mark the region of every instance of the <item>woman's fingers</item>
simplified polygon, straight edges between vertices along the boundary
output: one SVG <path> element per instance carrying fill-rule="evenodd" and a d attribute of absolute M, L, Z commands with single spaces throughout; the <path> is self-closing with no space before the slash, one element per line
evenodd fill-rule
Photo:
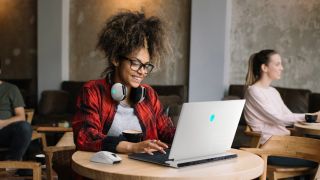
<path fill-rule="evenodd" d="M 166 151 L 165 153 L 164 148 L 167 148 L 167 145 L 159 140 L 150 140 L 148 143 L 148 147 L 154 150 L 156 150 L 161 152 L 165 154 L 166 154 Z"/>
<path fill-rule="evenodd" d="M 145 141 L 138 143 L 136 147 L 137 147 L 137 152 L 142 152 L 142 151 L 147 153 L 151 155 L 153 155 L 154 150 L 155 151 L 159 151 L 165 154 L 167 153 L 163 150 L 169 147 L 168 146 L 168 145 L 164 143 L 159 140 L 145 140 Z"/>
<path fill-rule="evenodd" d="M 164 148 L 168 148 L 168 145 L 163 142 L 162 142 L 159 140 L 158 139 L 156 143 L 160 146 Z"/>
<path fill-rule="evenodd" d="M 144 151 L 149 154 L 152 155 L 153 155 L 153 153 L 152 149 L 148 148 L 144 148 Z"/>

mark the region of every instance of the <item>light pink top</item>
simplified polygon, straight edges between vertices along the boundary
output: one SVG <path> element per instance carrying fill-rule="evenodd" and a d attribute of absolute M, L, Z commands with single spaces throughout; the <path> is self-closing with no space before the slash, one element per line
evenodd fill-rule
<path fill-rule="evenodd" d="M 304 121 L 304 114 L 292 113 L 284 103 L 279 93 L 275 88 L 271 87 L 266 88 L 260 87 L 256 85 L 251 85 L 247 90 L 245 96 L 246 101 L 244 111 L 244 115 L 248 125 L 253 129 L 251 130 L 261 133 L 262 136 L 260 140 L 260 144 L 264 144 L 272 135 L 289 135 L 290 132 L 285 126 L 293 125 L 296 122 L 300 121 Z"/>

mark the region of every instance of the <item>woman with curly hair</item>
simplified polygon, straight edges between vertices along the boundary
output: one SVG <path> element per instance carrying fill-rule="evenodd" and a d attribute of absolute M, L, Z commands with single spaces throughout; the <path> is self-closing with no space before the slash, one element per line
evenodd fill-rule
<path fill-rule="evenodd" d="M 156 93 L 149 85 L 141 84 L 144 78 L 152 72 L 155 64 L 159 64 L 160 59 L 168 52 L 168 48 L 165 34 L 163 24 L 157 17 L 151 17 L 147 18 L 144 13 L 127 11 L 118 13 L 109 19 L 100 33 L 97 45 L 98 49 L 103 51 L 108 63 L 108 67 L 103 71 L 103 79 L 89 81 L 83 87 L 78 97 L 76 106 L 77 110 L 72 123 L 76 145 L 79 150 L 92 151 L 98 151 L 103 150 L 122 153 L 135 153 L 146 152 L 150 154 L 154 151 L 160 151 L 165 153 L 164 149 L 168 148 L 167 144 L 172 142 L 175 131 L 172 121 L 164 112 Z M 129 129 L 132 130 L 142 131 L 143 135 L 141 142 L 131 142 L 122 135 L 122 131 Z"/>

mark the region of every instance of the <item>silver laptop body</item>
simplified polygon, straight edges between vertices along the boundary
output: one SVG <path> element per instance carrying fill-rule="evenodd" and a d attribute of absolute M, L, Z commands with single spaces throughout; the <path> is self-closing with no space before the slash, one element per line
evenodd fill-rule
<path fill-rule="evenodd" d="M 174 167 L 181 167 L 186 165 L 197 164 L 192 162 L 207 162 L 207 160 L 215 160 L 230 158 L 237 155 L 225 152 L 230 149 L 233 141 L 240 117 L 244 106 L 245 100 L 230 100 L 228 101 L 218 101 L 198 102 L 184 103 L 179 118 L 178 123 L 168 160 L 163 163 L 158 163 L 164 165 Z M 141 159 L 141 157 L 136 158 L 129 155 L 129 158 L 131 158 L 149 162 L 157 163 L 157 162 Z"/>

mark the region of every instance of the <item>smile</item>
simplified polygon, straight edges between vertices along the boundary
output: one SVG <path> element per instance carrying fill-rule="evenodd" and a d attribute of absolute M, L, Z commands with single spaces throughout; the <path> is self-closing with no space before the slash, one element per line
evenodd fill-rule
<path fill-rule="evenodd" d="M 132 76 L 134 80 L 138 81 L 142 81 L 143 78 L 138 76 Z"/>

